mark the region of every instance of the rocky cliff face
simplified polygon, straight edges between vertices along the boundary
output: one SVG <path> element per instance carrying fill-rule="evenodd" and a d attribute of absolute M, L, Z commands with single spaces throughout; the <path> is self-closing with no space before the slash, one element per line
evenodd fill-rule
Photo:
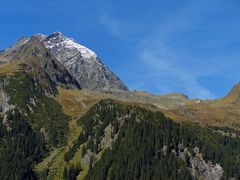
<path fill-rule="evenodd" d="M 10 105 L 9 102 L 10 98 L 6 92 L 5 91 L 3 87 L 4 87 L 4 83 L 5 83 L 3 79 L 1 82 L 0 80 L 0 110 L 1 108 L 0 116 L 4 117 L 3 118 L 3 122 L 0 122 L 1 123 L 5 124 L 7 121 L 7 112 L 11 110 L 12 109 L 14 109 L 14 105 Z"/>
<path fill-rule="evenodd" d="M 193 176 L 194 177 L 197 179 L 212 180 L 220 180 L 223 176 L 224 171 L 220 164 L 214 163 L 211 161 L 206 161 L 203 157 L 203 156 L 198 147 L 193 148 L 193 151 L 192 149 L 194 155 L 192 155 L 188 149 L 183 147 L 182 144 L 179 144 L 176 150 L 171 151 L 177 156 L 189 164 L 189 169 L 190 169 Z M 188 163 L 187 161 L 188 158 Z"/>
<path fill-rule="evenodd" d="M 5 50 L 1 52 L 0 53 L 0 64 L 2 64 L 10 61 L 14 59 L 13 58 L 16 54 L 21 48 L 24 44 L 25 45 L 30 39 L 31 38 L 24 37 L 20 38 L 17 42 L 17 43 Z"/>
<path fill-rule="evenodd" d="M 127 90 L 127 88 L 119 78 L 103 64 L 97 54 L 85 47 L 79 44 L 72 39 L 65 37 L 62 33 L 57 32 L 43 38 L 43 41 L 45 45 L 51 52 L 68 70 L 73 77 L 75 77 L 83 89 L 97 90 L 102 89 L 118 89 Z"/>
<path fill-rule="evenodd" d="M 46 83 L 47 83 L 49 87 L 64 86 L 62 87 L 71 88 L 76 88 L 80 89 L 80 86 L 76 79 L 72 77 L 69 73 L 59 61 L 46 49 L 44 45 L 39 39 L 37 36 L 33 36 L 15 52 L 12 58 L 13 60 L 18 61 L 20 65 L 24 71 L 29 73 L 36 82 L 41 83 L 46 85 Z"/>

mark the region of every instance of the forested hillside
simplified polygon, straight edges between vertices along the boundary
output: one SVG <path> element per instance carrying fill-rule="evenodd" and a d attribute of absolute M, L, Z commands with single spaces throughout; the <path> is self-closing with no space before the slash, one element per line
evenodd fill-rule
<path fill-rule="evenodd" d="M 86 179 L 181 179 L 208 178 L 219 179 L 240 178 L 240 140 L 238 131 L 227 128 L 223 129 L 215 127 L 201 127 L 195 124 L 185 123 L 177 123 L 166 117 L 160 112 L 150 110 L 134 105 L 120 103 L 109 99 L 101 101 L 95 105 L 78 120 L 78 126 L 82 127 L 83 129 L 78 138 L 64 156 L 64 162 L 70 162 L 77 155 L 82 160 L 74 165 L 66 166 L 62 175 L 63 179 L 75 179 L 79 177 Z M 48 175 L 48 169 L 37 175 L 34 171 L 34 165 L 42 160 L 48 153 L 56 147 L 65 146 L 68 129 L 67 121 L 68 117 L 62 113 L 61 107 L 56 101 L 40 92 L 35 92 L 34 84 L 24 74 L 21 76 L 13 76 L 9 78 L 5 88 L 11 87 L 11 103 L 19 106 L 19 108 L 9 111 L 7 118 L 8 120 L 5 125 L 1 124 L 0 145 L 0 174 L 1 179 L 36 179 L 41 177 L 41 179 L 47 179 Z M 80 176 L 83 172 L 83 163 L 88 167 L 86 176 Z M 24 84 L 28 84 L 27 91 L 22 91 Z M 80 147 L 82 154 L 76 154 Z M 27 108 L 22 104 L 28 104 Z M 31 102 L 34 97 L 35 103 Z"/>
<path fill-rule="evenodd" d="M 197 178 L 210 178 L 203 171 L 209 171 L 212 178 L 220 178 L 227 179 L 231 178 L 240 179 L 240 140 L 238 136 L 234 138 L 223 136 L 209 128 L 204 128 L 191 124 L 182 124 L 176 123 L 169 119 L 159 112 L 152 112 L 143 108 L 115 103 L 109 100 L 105 100 L 95 106 L 79 120 L 79 123 L 84 126 L 85 131 L 81 135 L 82 142 L 87 142 L 84 156 L 91 155 L 90 169 L 85 179 L 194 179 L 193 175 Z M 210 169 L 201 169 L 201 161 L 205 161 L 208 164 Z M 112 142 L 112 146 L 103 145 L 106 138 Z M 212 166 L 216 166 L 216 171 L 210 168 Z M 100 159 L 97 154 L 102 154 Z M 111 137 L 107 137 L 109 132 Z M 198 164 L 199 158 L 201 160 Z"/>
<path fill-rule="evenodd" d="M 9 97 L 9 102 L 12 106 L 5 115 L 1 116 L 0 131 L 0 179 L 10 179 L 8 180 L 17 179 L 15 180 L 24 179 L 37 179 L 37 175 L 34 171 L 34 165 L 42 160 L 44 156 L 46 156 L 49 151 L 55 148 L 66 144 L 66 138 L 68 134 L 68 123 L 69 117 L 62 112 L 61 107 L 54 99 L 46 95 L 45 92 L 49 87 L 36 82 L 31 76 L 23 71 L 13 74 L 8 77 L 1 76 L 1 91 L 6 90 Z"/>

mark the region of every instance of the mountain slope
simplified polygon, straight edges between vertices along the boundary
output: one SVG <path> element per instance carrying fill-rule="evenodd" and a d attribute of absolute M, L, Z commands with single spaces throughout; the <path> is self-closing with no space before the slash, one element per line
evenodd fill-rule
<path fill-rule="evenodd" d="M 182 94 L 172 94 L 156 95 L 141 91 L 132 91 L 114 90 L 101 90 L 100 92 L 112 98 L 115 98 L 123 100 L 121 101 L 134 102 L 147 104 L 151 104 L 157 107 L 162 110 L 171 109 L 175 109 L 179 107 L 181 107 L 185 105 L 190 101 L 187 96 L 186 96 Z"/>
<path fill-rule="evenodd" d="M 191 122 L 198 123 L 205 126 L 210 126 L 227 127 L 236 129 L 240 129 L 240 110 L 239 112 L 240 104 L 240 84 L 236 84 L 231 90 L 226 97 L 213 100 L 199 100 L 194 102 L 189 101 L 191 102 L 186 103 L 186 105 L 172 110 L 168 110 L 164 111 L 165 114 L 175 120 L 180 121 L 186 121 Z"/>
<path fill-rule="evenodd" d="M 14 55 L 19 51 L 21 47 L 29 41 L 29 38 L 25 37 L 23 37 L 19 39 L 16 43 L 17 44 L 12 45 L 12 46 L 5 50 L 0 53 L 0 62 L 1 64 L 4 63 L 8 62 L 12 60 L 13 60 Z"/>
<path fill-rule="evenodd" d="M 108 68 L 93 51 L 79 44 L 72 39 L 65 36 L 61 33 L 57 32 L 48 36 L 40 34 L 33 36 L 37 39 L 43 43 L 46 49 L 50 52 L 51 56 L 58 60 L 60 64 L 62 64 L 69 72 L 78 82 L 83 89 L 95 90 L 110 89 L 117 89 L 126 90 L 128 89 L 120 79 L 110 70 Z M 16 44 L 11 47 L 0 53 L 0 63 L 4 63 L 9 62 L 15 60 L 14 57 L 19 50 L 29 42 L 31 38 L 24 37 L 19 40 Z"/>
<path fill-rule="evenodd" d="M 227 96 L 224 97 L 216 100 L 212 102 L 212 106 L 220 106 L 235 108 L 239 108 L 240 106 L 240 83 L 239 83 L 235 85 L 227 95 Z"/>
<path fill-rule="evenodd" d="M 176 123 L 169 119 L 159 112 L 154 112 L 135 106 L 131 106 L 109 100 L 104 100 L 95 105 L 84 115 L 78 121 L 79 125 L 83 126 L 83 131 L 73 146 L 65 156 L 67 162 L 71 160 L 77 151 L 77 147 L 81 145 L 82 151 L 82 158 L 81 163 L 85 163 L 89 164 L 89 171 L 85 179 L 167 179 L 193 179 L 193 177 L 201 179 L 215 179 L 235 177 L 237 180 L 240 176 L 239 171 L 240 160 L 236 158 L 239 156 L 240 140 L 239 138 L 224 137 L 213 130 L 195 125 L 191 124 L 182 124 Z"/>
<path fill-rule="evenodd" d="M 61 64 L 57 61 L 45 47 L 38 37 L 33 36 L 19 47 L 15 48 L 14 52 L 9 56 L 5 56 L 8 62 L 2 65 L 3 68 L 9 67 L 9 70 L 1 73 L 0 80 L 1 103 L 0 134 L 0 179 L 38 179 L 33 168 L 34 164 L 40 161 L 51 150 L 65 145 L 69 130 L 68 124 L 69 118 L 62 110 L 60 105 L 53 97 L 58 94 L 57 87 L 76 89 L 81 89 L 78 83 Z"/>
<path fill-rule="evenodd" d="M 33 168 L 34 164 L 42 160 L 43 157 L 47 155 L 48 152 L 55 148 L 64 146 L 66 144 L 66 140 L 69 133 L 69 129 L 68 125 L 69 117 L 63 113 L 60 105 L 51 97 L 55 94 L 48 94 L 51 93 L 55 93 L 55 86 L 53 85 L 49 88 L 49 82 L 40 82 L 33 77 L 32 74 L 25 71 L 22 66 L 20 69 L 9 76 L 1 76 L 0 88 L 1 90 L 1 101 L 1 105 L 0 128 L 0 179 L 37 179 L 36 173 L 35 173 Z"/>
<path fill-rule="evenodd" d="M 102 89 L 118 89 L 127 90 L 127 88 L 119 78 L 102 63 L 98 56 L 94 52 L 87 48 L 77 43 L 72 39 L 66 37 L 62 34 L 57 32 L 45 37 L 43 40 L 46 46 L 57 59 L 67 68 L 71 75 L 76 78 L 83 89 L 97 90 Z"/>
<path fill-rule="evenodd" d="M 50 85 L 52 85 L 59 86 L 57 85 L 68 87 L 76 88 L 80 88 L 80 85 L 78 83 L 69 73 L 64 67 L 61 63 L 59 63 L 57 59 L 53 57 L 51 53 L 46 49 L 44 45 L 39 39 L 37 36 L 34 36 L 29 39 L 29 41 L 20 48 L 13 57 L 13 60 L 19 61 L 24 68 L 25 71 L 32 74 L 32 75 L 35 79 L 44 83 L 48 81 L 51 81 Z"/>

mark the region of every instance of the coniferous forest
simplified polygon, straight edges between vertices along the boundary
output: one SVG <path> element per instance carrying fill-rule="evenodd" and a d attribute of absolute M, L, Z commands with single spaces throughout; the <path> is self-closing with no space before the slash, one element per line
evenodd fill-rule
<path fill-rule="evenodd" d="M 90 165 L 90 169 L 86 179 L 193 179 L 190 170 L 189 157 L 185 156 L 185 160 L 180 159 L 173 151 L 178 149 L 179 144 L 188 149 L 193 157 L 194 156 L 193 147 L 198 147 L 203 155 L 203 159 L 222 164 L 224 170 L 223 179 L 233 178 L 240 179 L 240 137 L 234 138 L 223 136 L 215 132 L 210 128 L 204 128 L 194 124 L 176 123 L 169 119 L 159 112 L 152 112 L 142 108 L 117 104 L 110 101 L 104 101 L 95 106 L 78 121 L 85 127 L 84 136 L 93 138 L 88 141 L 88 146 L 92 152 L 97 153 L 100 149 L 96 142 L 100 142 L 104 133 L 103 131 L 109 123 L 116 127 L 119 131 L 117 140 L 113 143 L 112 147 L 105 150 L 102 155 L 101 159 Z M 120 129 L 117 119 L 123 119 L 126 118 Z M 167 147 L 164 153 L 163 147 Z"/>
<path fill-rule="evenodd" d="M 8 118 L 12 120 L 11 125 L 11 131 L 1 124 L 0 128 L 1 132 L 0 137 L 0 179 L 7 179 L 11 180 L 24 179 L 28 180 L 33 179 L 37 179 L 36 175 L 33 170 L 34 163 L 39 162 L 43 157 L 43 156 L 47 151 L 46 146 L 45 148 L 45 143 L 41 137 L 36 133 L 33 130 L 24 117 L 16 110 L 15 113 L 9 113 Z"/>
<path fill-rule="evenodd" d="M 70 161 L 81 144 L 85 144 L 82 156 L 90 152 L 97 154 L 101 153 L 101 158 L 97 159 L 93 157 L 89 165 L 89 170 L 85 179 L 168 179 L 194 179 L 191 169 L 190 159 L 195 156 L 194 148 L 198 147 L 203 156 L 204 160 L 220 164 L 224 169 L 223 179 L 233 178 L 240 179 L 240 141 L 239 137 L 233 137 L 224 136 L 216 132 L 216 127 L 212 128 L 204 128 L 197 125 L 185 123 L 177 123 L 167 118 L 161 112 L 155 112 L 135 106 L 116 103 L 111 100 L 104 100 L 94 106 L 78 120 L 78 125 L 83 126 L 83 130 L 73 146 L 65 155 L 65 162 Z M 29 123 L 29 120 L 19 112 L 15 111 L 8 114 L 8 119 L 11 119 L 10 130 L 4 125 L 0 125 L 0 179 L 39 179 L 34 171 L 34 165 L 42 159 L 47 153 L 50 147 L 42 135 L 34 131 Z M 70 166 L 64 169 L 63 178 L 68 180 L 72 179 L 76 179 L 82 170 L 80 165 Z M 106 133 L 106 128 L 112 126 L 111 138 L 116 137 L 111 146 L 105 148 L 100 145 Z M 184 158 L 179 157 L 184 148 L 179 148 L 179 145 L 188 150 L 189 154 L 184 154 Z"/>

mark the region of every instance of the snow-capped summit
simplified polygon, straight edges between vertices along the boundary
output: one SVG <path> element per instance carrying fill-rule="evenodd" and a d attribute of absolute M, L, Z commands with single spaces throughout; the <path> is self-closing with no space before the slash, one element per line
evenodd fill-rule
<path fill-rule="evenodd" d="M 66 37 L 60 32 L 56 32 L 48 36 L 44 39 L 44 42 L 47 48 L 53 50 L 51 51 L 55 51 L 59 52 L 61 50 L 69 51 L 68 56 L 73 56 L 77 53 L 80 53 L 82 57 L 88 59 L 93 57 L 95 58 L 98 56 L 93 51 L 84 46 L 77 43 L 74 39 Z M 62 55 L 61 52 L 60 55 Z M 59 58 L 61 58 L 60 56 Z"/>
<path fill-rule="evenodd" d="M 46 37 L 41 41 L 43 41 L 47 49 L 49 49 L 52 54 L 65 66 L 73 77 L 75 77 L 83 89 L 97 90 L 108 89 L 116 89 L 127 90 L 127 87 L 123 83 L 113 72 L 109 70 L 107 66 L 103 64 L 97 54 L 88 48 L 78 43 L 74 40 L 65 36 L 61 32 L 56 32 Z"/>
<path fill-rule="evenodd" d="M 39 39 L 43 43 L 45 47 L 69 72 L 78 82 L 83 89 L 98 90 L 118 89 L 123 90 L 127 90 L 127 88 L 121 80 L 111 71 L 110 71 L 106 65 L 102 63 L 100 59 L 95 52 L 84 46 L 78 43 L 74 40 L 65 36 L 60 32 L 56 32 L 49 35 L 37 34 L 33 36 Z M 27 37 L 29 38 L 24 38 L 20 40 L 14 45 L 6 50 L 2 53 L 0 53 L 0 63 L 4 63 L 9 61 L 13 59 L 16 52 L 22 48 L 31 38 Z"/>

